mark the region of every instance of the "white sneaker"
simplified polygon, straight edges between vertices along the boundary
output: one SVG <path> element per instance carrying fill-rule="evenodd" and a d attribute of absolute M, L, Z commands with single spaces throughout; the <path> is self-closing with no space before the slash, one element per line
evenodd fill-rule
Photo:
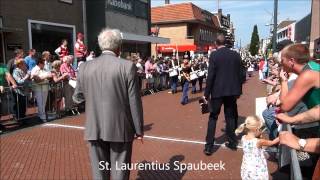
<path fill-rule="evenodd" d="M 48 120 L 53 120 L 57 118 L 57 116 L 55 115 L 48 115 Z"/>
<path fill-rule="evenodd" d="M 45 116 L 41 116 L 38 118 L 40 118 L 42 122 L 46 123 L 47 121 L 46 117 Z"/>

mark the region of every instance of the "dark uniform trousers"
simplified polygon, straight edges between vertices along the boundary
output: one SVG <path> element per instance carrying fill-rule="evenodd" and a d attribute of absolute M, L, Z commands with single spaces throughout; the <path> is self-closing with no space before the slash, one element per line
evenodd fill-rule
<path fill-rule="evenodd" d="M 218 120 L 218 115 L 220 114 L 221 106 L 224 105 L 224 111 L 226 123 L 226 128 L 227 140 L 232 143 L 237 143 L 235 133 L 236 125 L 238 117 L 237 109 L 237 105 L 236 100 L 237 102 L 237 96 L 224 96 L 226 97 L 212 98 L 210 102 L 211 103 L 210 114 L 209 118 L 208 125 L 206 140 L 206 146 L 211 148 L 214 144 L 216 128 L 217 118 Z"/>

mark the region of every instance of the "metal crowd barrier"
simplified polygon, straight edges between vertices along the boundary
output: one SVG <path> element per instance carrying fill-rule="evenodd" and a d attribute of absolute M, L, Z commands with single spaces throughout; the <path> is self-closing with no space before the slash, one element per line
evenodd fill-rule
<path fill-rule="evenodd" d="M 4 122 L 13 120 L 19 123 L 19 121 L 37 116 L 37 109 L 36 96 L 34 92 L 35 88 L 38 88 L 38 91 L 42 91 L 47 93 L 47 99 L 45 107 L 46 111 L 46 116 L 48 120 L 50 115 L 55 115 L 55 119 L 60 118 L 64 112 L 62 109 L 67 110 L 77 108 L 77 105 L 73 103 L 72 99 L 72 95 L 75 90 L 66 82 L 61 82 L 57 83 L 46 83 L 39 86 L 33 84 L 29 86 L 19 86 L 13 90 L 11 87 L 5 87 L 3 93 L 0 93 L 0 125 Z M 24 111 L 20 108 L 26 108 L 25 117 L 21 117 L 20 111 Z M 64 107 L 62 107 L 62 100 L 64 97 Z M 26 104 L 20 104 L 24 102 Z"/>
<path fill-rule="evenodd" d="M 280 148 L 280 155 L 279 166 L 280 168 L 286 166 L 290 164 L 290 179 L 293 180 L 301 180 L 303 179 L 299 162 L 296 150 L 283 145 L 281 145 Z M 282 131 L 287 131 L 291 133 L 292 133 L 292 129 L 290 125 L 288 124 L 283 124 L 282 129 Z"/>
<path fill-rule="evenodd" d="M 12 121 L 18 122 L 22 120 L 31 118 L 37 116 L 37 105 L 34 90 L 35 86 L 32 82 L 30 86 L 18 86 L 15 90 L 9 87 L 5 87 L 5 91 L 2 93 L 0 93 L 0 125 L 7 121 Z M 77 105 L 72 102 L 72 97 L 74 90 L 67 82 L 54 83 L 50 83 L 42 84 L 42 86 L 37 86 L 39 87 L 48 89 L 48 92 L 46 106 L 46 115 L 47 119 L 50 115 L 54 115 L 57 117 L 55 119 L 61 118 L 65 111 L 74 108 L 78 109 Z M 167 74 L 165 87 L 160 84 L 160 74 L 154 76 L 154 80 L 152 84 L 152 88 L 147 86 L 148 82 L 144 75 L 139 76 L 140 80 L 141 88 L 141 94 L 144 95 L 154 94 L 154 93 L 159 91 L 159 89 L 165 90 L 170 89 L 170 78 Z M 26 117 L 20 117 L 21 105 L 21 97 L 16 94 L 20 93 L 17 91 L 24 91 L 26 99 L 24 107 L 26 107 Z M 68 105 L 63 108 L 59 107 L 62 100 L 62 96 L 65 100 L 65 105 Z M 179 81 L 178 84 L 179 87 Z"/>

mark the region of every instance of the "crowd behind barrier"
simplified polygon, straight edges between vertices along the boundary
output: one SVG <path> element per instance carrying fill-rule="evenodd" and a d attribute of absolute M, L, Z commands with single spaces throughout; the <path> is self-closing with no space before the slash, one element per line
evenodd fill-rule
<path fill-rule="evenodd" d="M 295 180 L 300 180 L 302 179 L 302 175 L 300 166 L 298 158 L 297 151 L 286 146 L 279 146 L 279 149 L 275 150 L 271 148 L 267 149 L 267 151 L 271 152 L 275 152 L 276 150 L 276 155 L 275 155 L 278 160 L 279 169 L 286 166 L 290 165 L 290 176 L 289 174 L 290 179 Z M 247 76 L 252 77 L 254 71 L 258 71 L 259 79 L 264 83 L 268 83 L 267 86 L 266 92 L 268 95 L 272 94 L 272 90 L 273 86 L 272 83 L 270 83 L 269 79 L 272 79 L 273 73 L 269 72 L 273 70 L 278 67 L 273 67 L 273 59 L 269 59 L 265 60 L 261 57 L 258 59 L 247 59 L 245 62 L 247 69 Z M 275 127 L 278 125 L 274 124 L 270 125 L 268 121 L 268 118 L 266 114 L 266 110 L 265 110 L 262 115 L 265 124 L 268 129 L 267 133 L 269 134 L 269 139 L 272 140 L 276 138 L 278 133 L 278 131 L 288 131 L 292 133 L 292 129 L 290 124 L 282 124 L 280 128 L 272 129 L 277 131 L 276 133 L 272 132 L 271 126 Z M 263 67 L 261 64 L 262 60 L 265 64 L 267 62 L 269 63 L 268 68 L 270 71 L 264 74 L 262 71 Z M 258 104 L 258 106 L 260 105 L 262 104 Z M 274 114 L 271 115 L 274 116 Z M 267 100 L 268 102 L 268 97 Z"/>
<path fill-rule="evenodd" d="M 1 111 L 0 118 L 2 117 L 0 123 L 1 129 L 5 129 L 6 122 L 10 120 L 17 123 L 22 124 L 27 123 L 29 119 L 37 116 L 44 122 L 62 117 L 66 115 L 75 115 L 79 114 L 79 107 L 73 104 L 72 97 L 75 86 L 78 67 L 73 56 L 66 55 L 66 50 L 62 53 L 58 60 L 47 51 L 43 52 L 41 57 L 36 58 L 36 51 L 32 48 L 24 59 L 24 54 L 22 50 L 15 50 L 15 57 L 7 63 L 8 71 L 0 76 L 7 82 L 6 86 L 0 85 L 4 89 L 1 93 Z M 131 56 L 126 58 L 136 64 L 139 81 L 141 88 L 141 96 L 157 93 L 155 92 L 171 89 L 170 93 L 174 94 L 181 85 L 181 63 L 183 62 L 175 57 L 156 58 L 152 57 L 143 60 L 138 56 Z M 203 83 L 207 74 L 208 58 L 204 56 L 191 59 L 189 59 L 195 77 L 192 80 L 192 93 L 201 92 Z M 87 61 L 93 60 L 94 56 L 90 53 L 90 57 Z M 86 62 L 82 61 L 78 66 Z M 82 104 L 80 108 L 85 109 Z M 10 76 L 13 80 L 9 81 Z M 177 74 L 173 76 L 173 72 Z M 197 83 L 199 80 L 199 86 Z"/>
<path fill-rule="evenodd" d="M 3 92 L 1 94 L 1 113 L 2 119 L 1 123 L 11 120 L 15 121 L 22 124 L 26 123 L 28 119 L 36 117 L 38 108 L 37 103 L 37 99 L 33 90 L 37 87 L 33 85 L 26 87 L 22 86 L 18 86 L 14 89 L 10 87 L 5 87 Z M 70 111 L 69 115 L 75 115 L 79 114 L 78 108 L 79 109 L 78 105 L 74 104 L 71 98 L 73 92 L 73 88 L 69 84 L 68 82 L 61 82 L 57 83 L 48 83 L 44 84 L 40 87 L 42 92 L 47 92 L 45 106 L 45 112 L 46 120 L 51 120 L 55 119 L 60 118 Z M 22 94 L 22 90 L 27 93 Z"/>
<path fill-rule="evenodd" d="M 311 98 L 313 102 L 312 107 L 306 102 L 306 94 L 300 96 L 303 97 L 289 108 L 287 108 L 289 103 L 288 99 L 292 98 L 295 94 L 289 95 L 290 93 L 298 90 L 302 87 L 298 85 L 301 81 L 300 81 L 299 77 L 305 69 L 309 69 L 315 73 L 319 73 L 319 62 L 310 58 L 299 64 L 299 60 L 295 59 L 295 65 L 290 64 L 286 64 L 290 55 L 289 51 L 298 51 L 294 53 L 302 56 L 299 57 L 308 57 L 307 55 L 298 53 L 308 53 L 307 47 L 299 44 L 294 45 L 285 45 L 291 48 L 282 51 L 274 57 L 267 59 L 261 58 L 253 62 L 259 71 L 259 78 L 262 83 L 267 83 L 267 106 L 262 115 L 266 126 L 268 130 L 269 139 L 272 140 L 280 136 L 280 146 L 276 149 L 279 155 L 277 156 L 279 164 L 280 171 L 284 168 L 290 167 L 290 175 L 291 179 L 301 179 L 306 178 L 311 179 L 313 175 L 313 170 L 316 170 L 316 165 L 319 158 L 319 154 L 312 152 L 305 152 L 300 142 L 306 142 L 305 140 L 309 138 L 319 138 L 319 122 L 315 122 L 303 124 L 286 124 L 279 120 L 278 115 L 283 115 L 284 113 L 286 117 L 293 117 L 307 111 L 314 106 L 319 106 L 318 102 L 314 102 L 316 97 Z M 319 96 L 319 89 L 315 86 L 309 89 L 307 94 L 314 90 Z M 292 148 L 290 143 L 296 143 L 299 148 L 297 149 Z M 287 139 L 289 137 L 296 137 L 296 139 L 291 140 Z M 288 66 L 292 68 L 288 70 Z M 320 117 L 316 117 L 319 121 Z M 287 54 L 280 54 L 284 52 Z M 289 142 L 291 141 L 298 141 L 296 142 Z M 293 69 L 294 65 L 296 69 Z M 299 83 L 297 82 L 299 78 Z"/>

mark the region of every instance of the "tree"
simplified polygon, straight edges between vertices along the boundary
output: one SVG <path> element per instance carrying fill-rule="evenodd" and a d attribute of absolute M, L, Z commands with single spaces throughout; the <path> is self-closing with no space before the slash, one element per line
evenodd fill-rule
<path fill-rule="evenodd" d="M 250 46 L 249 50 L 252 56 L 254 56 L 258 54 L 259 48 L 259 38 L 257 25 L 254 25 L 253 31 L 252 33 Z"/>

